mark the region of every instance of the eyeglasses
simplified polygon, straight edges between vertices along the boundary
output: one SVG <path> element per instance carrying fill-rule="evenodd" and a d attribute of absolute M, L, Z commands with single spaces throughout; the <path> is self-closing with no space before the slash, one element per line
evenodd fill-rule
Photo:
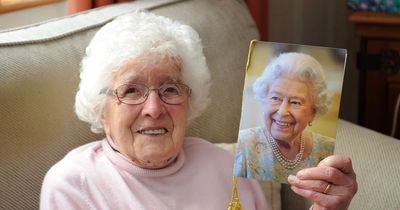
<path fill-rule="evenodd" d="M 155 89 L 151 89 L 147 86 L 143 84 L 124 84 L 120 86 L 113 90 L 114 89 L 105 88 L 100 91 L 100 94 L 115 95 L 120 102 L 126 104 L 133 105 L 137 105 L 142 103 L 146 101 L 151 91 L 157 91 L 160 98 L 164 103 L 174 105 L 180 104 L 184 102 L 191 94 L 191 89 L 187 86 L 183 84 L 177 83 L 165 83 L 159 87 Z"/>

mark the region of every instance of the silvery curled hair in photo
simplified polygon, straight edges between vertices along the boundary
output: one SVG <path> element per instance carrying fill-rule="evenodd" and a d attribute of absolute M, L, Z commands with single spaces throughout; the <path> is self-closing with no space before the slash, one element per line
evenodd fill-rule
<path fill-rule="evenodd" d="M 267 66 L 260 77 L 257 78 L 253 85 L 253 89 L 255 98 L 260 101 L 264 101 L 269 89 L 269 85 L 276 79 L 285 75 L 295 76 L 306 82 L 310 85 L 312 94 L 314 101 L 314 107 L 316 111 L 316 117 L 322 116 L 328 112 L 331 102 L 331 97 L 328 93 L 325 77 L 324 70 L 320 63 L 313 57 L 304 53 L 290 52 L 288 53 L 282 53 L 271 61 Z"/>

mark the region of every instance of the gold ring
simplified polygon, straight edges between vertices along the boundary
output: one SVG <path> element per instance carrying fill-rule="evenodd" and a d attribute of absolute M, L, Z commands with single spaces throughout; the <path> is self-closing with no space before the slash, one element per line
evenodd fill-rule
<path fill-rule="evenodd" d="M 323 192 L 325 194 L 327 194 L 329 191 L 332 185 L 329 183 L 328 184 Z"/>

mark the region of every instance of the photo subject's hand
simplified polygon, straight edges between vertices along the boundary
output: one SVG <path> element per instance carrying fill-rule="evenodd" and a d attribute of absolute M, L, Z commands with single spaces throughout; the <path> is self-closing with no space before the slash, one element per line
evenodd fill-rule
<path fill-rule="evenodd" d="M 319 163 L 317 167 L 303 169 L 295 175 L 291 175 L 288 177 L 288 181 L 293 191 L 299 195 L 314 202 L 312 210 L 318 210 L 322 209 L 327 210 L 345 210 L 348 208 L 353 197 L 357 191 L 358 187 L 356 179 L 356 175 L 353 169 L 351 159 L 346 156 L 333 155 L 326 158 Z"/>

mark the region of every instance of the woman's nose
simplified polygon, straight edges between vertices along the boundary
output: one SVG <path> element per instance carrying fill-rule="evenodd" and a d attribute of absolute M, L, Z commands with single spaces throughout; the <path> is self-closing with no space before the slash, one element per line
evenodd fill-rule
<path fill-rule="evenodd" d="M 283 100 L 278 108 L 278 109 L 277 113 L 281 115 L 285 115 L 288 114 L 289 110 L 289 103 L 285 100 Z"/>
<path fill-rule="evenodd" d="M 146 116 L 149 116 L 155 119 L 159 117 L 162 114 L 166 112 L 165 107 L 163 102 L 156 91 L 150 91 L 147 99 L 144 103 L 143 105 L 142 114 Z"/>

